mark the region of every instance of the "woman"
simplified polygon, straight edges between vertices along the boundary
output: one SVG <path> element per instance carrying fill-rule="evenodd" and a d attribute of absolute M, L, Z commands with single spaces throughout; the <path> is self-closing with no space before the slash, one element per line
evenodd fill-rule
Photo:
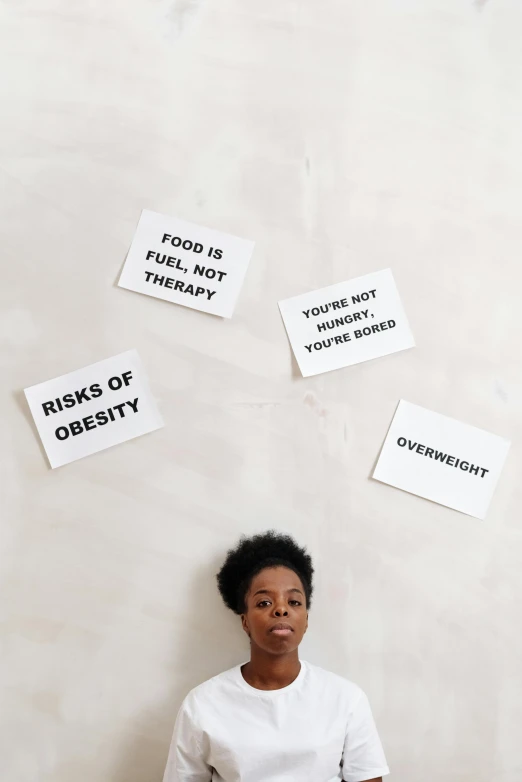
<path fill-rule="evenodd" d="M 356 685 L 334 674 L 299 660 L 298 647 L 308 626 L 308 610 L 311 604 L 313 567 L 310 556 L 289 536 L 268 532 L 242 541 L 228 555 L 217 577 L 220 593 L 226 605 L 241 617 L 242 625 L 250 639 L 251 653 L 249 661 L 211 679 L 192 690 L 184 701 L 178 714 L 163 782 L 307 782 L 381 782 L 388 769 L 366 696 Z"/>

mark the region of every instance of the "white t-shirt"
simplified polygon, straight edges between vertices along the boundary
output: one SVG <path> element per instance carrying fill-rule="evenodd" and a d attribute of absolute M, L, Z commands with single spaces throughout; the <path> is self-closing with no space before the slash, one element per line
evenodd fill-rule
<path fill-rule="evenodd" d="M 177 718 L 163 782 L 311 782 L 360 782 L 389 774 L 388 768 L 366 695 L 357 685 L 318 667 L 302 662 L 299 676 L 288 687 L 266 691 L 251 687 L 244 679 L 239 666 L 216 676 L 192 690 L 183 702 Z"/>

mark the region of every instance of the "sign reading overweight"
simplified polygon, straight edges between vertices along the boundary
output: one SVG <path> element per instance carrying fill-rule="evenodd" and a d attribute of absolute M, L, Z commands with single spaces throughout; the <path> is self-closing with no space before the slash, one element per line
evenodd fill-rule
<path fill-rule="evenodd" d="M 292 348 L 302 374 L 305 377 L 337 369 L 379 357 L 416 346 L 390 268 L 324 288 L 279 302 L 279 306 Z"/>
<path fill-rule="evenodd" d="M 24 390 L 33 417 L 51 466 L 55 468 L 162 427 L 163 422 L 155 401 L 150 391 L 144 368 L 136 350 L 131 350 Z"/>
<path fill-rule="evenodd" d="M 510 445 L 509 441 L 488 432 L 402 400 L 398 406 L 373 475 L 375 479 L 443 505 L 481 519 L 485 517 L 504 464 Z"/>
<path fill-rule="evenodd" d="M 254 242 L 144 209 L 141 216 L 118 285 L 124 288 L 212 314 L 231 318 L 254 247 Z"/>

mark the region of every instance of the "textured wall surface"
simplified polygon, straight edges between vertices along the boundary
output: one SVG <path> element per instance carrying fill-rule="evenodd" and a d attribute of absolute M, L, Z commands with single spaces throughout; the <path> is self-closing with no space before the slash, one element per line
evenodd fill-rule
<path fill-rule="evenodd" d="M 522 567 L 521 483 L 522 383 L 520 342 L 522 158 L 522 5 L 516 0 L 0 0 L 0 179 L 2 439 L 0 778 L 7 782 L 160 782 L 177 706 L 188 688 L 248 655 L 238 623 L 219 603 L 212 578 L 225 551 L 240 535 L 273 526 L 289 531 L 309 546 L 317 562 L 317 594 L 303 656 L 359 682 L 369 693 L 396 780 L 403 782 L 519 782 L 522 777 Z M 131 348 L 139 350 L 167 423 L 164 429 L 54 471 L 47 467 L 21 389 Z M 482 522 L 368 479 L 400 397 L 514 440 L 487 519 Z M 278 299 L 391 266 L 419 347 L 412 350 L 304 381 L 297 372 L 277 308 Z M 226 321 L 114 287 L 143 206 L 256 240 L 257 245 L 234 317 Z"/>

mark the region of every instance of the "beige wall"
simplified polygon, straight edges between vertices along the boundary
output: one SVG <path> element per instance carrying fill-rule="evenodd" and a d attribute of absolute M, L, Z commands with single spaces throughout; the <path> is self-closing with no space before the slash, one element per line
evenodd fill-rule
<path fill-rule="evenodd" d="M 176 708 L 189 687 L 245 657 L 247 648 L 236 621 L 219 603 L 212 579 L 225 550 L 241 535 L 276 525 L 310 546 L 317 565 L 317 595 L 304 655 L 361 683 L 371 698 L 397 782 L 520 782 L 522 718 L 522 546 L 520 460 L 522 393 L 520 336 L 522 196 L 522 8 L 520 0 L 118 0 L 0 0 L 0 169 L 2 397 L 2 480 L 0 774 L 2 782 L 160 782 Z M 21 389 L 131 348 L 140 351 L 166 421 L 165 429 L 54 471 L 49 470 L 33 429 Z M 368 479 L 400 396 L 514 440 L 512 449 L 486 521 L 481 522 Z M 224 321 L 114 287 L 142 206 L 256 239 L 257 246 L 233 321 Z M 292 358 L 275 302 L 280 299 L 391 265 L 418 344 L 417 349 L 303 381 Z"/>

